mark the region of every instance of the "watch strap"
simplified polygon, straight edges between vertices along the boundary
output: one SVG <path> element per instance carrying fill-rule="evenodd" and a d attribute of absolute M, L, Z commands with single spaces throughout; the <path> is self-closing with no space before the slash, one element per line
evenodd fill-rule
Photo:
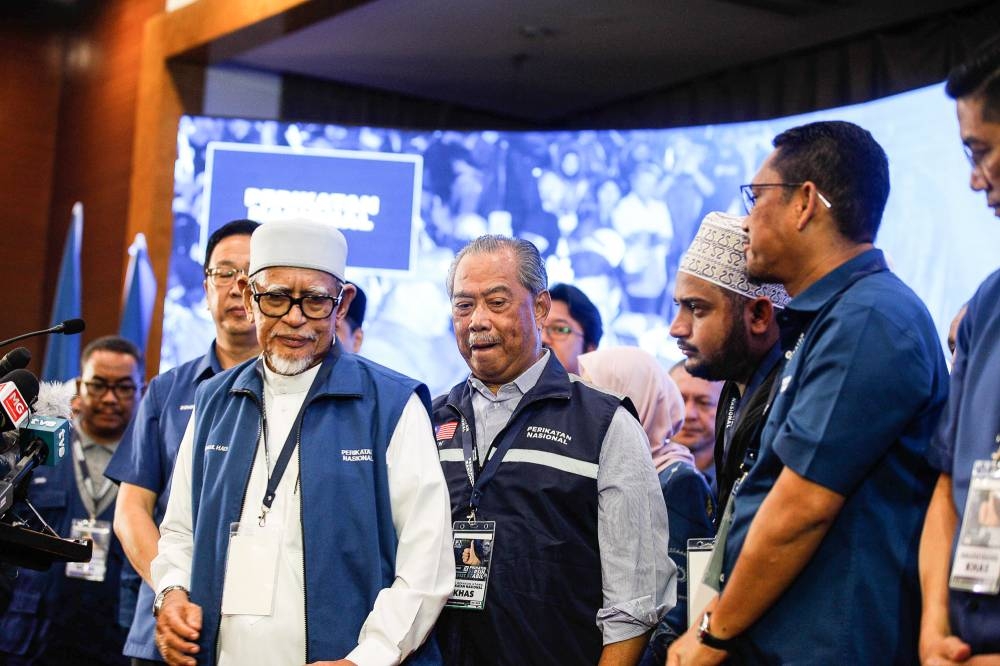
<path fill-rule="evenodd" d="M 183 590 L 186 594 L 189 593 L 187 588 L 181 585 L 170 585 L 159 592 L 156 596 L 153 603 L 153 613 L 154 617 L 157 617 L 167 594 L 172 591 L 177 590 Z"/>
<path fill-rule="evenodd" d="M 703 616 L 701 623 L 698 630 L 698 638 L 700 642 L 710 648 L 728 652 L 733 648 L 738 639 L 735 637 L 724 639 L 711 634 L 710 629 L 710 621 L 711 611 L 706 611 Z"/>

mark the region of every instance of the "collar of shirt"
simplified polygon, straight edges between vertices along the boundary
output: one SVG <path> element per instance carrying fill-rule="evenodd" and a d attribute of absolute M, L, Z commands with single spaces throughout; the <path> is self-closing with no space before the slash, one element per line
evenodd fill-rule
<path fill-rule="evenodd" d="M 282 375 L 271 370 L 265 361 L 261 363 L 264 370 L 264 380 L 265 390 L 272 395 L 281 395 L 306 393 L 314 381 L 322 364 L 317 364 L 301 373 L 294 375 Z"/>
<path fill-rule="evenodd" d="M 842 264 L 818 280 L 789 302 L 783 311 L 778 313 L 781 349 L 787 352 L 794 348 L 800 335 L 820 310 L 834 299 L 851 284 L 865 275 L 888 270 L 888 266 L 881 250 L 873 248 L 864 252 Z"/>
<path fill-rule="evenodd" d="M 195 369 L 194 374 L 194 383 L 197 385 L 202 381 L 222 372 L 223 370 L 217 356 L 216 347 L 216 342 L 213 340 L 209 352 L 202 357 Z"/>
<path fill-rule="evenodd" d="M 532 389 L 537 383 L 545 368 L 550 351 L 543 348 L 543 352 L 540 358 L 512 382 L 502 385 L 495 394 L 480 380 L 470 375 L 468 382 L 477 393 L 491 402 L 503 401 L 515 396 L 519 398 Z"/>
<path fill-rule="evenodd" d="M 881 250 L 873 248 L 864 252 L 842 264 L 811 285 L 787 304 L 785 311 L 806 312 L 815 313 L 833 299 L 857 278 L 857 274 L 868 274 L 889 269 Z"/>

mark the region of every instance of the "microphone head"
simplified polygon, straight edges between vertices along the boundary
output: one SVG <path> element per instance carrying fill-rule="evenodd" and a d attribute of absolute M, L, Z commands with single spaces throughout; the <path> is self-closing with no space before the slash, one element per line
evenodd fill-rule
<path fill-rule="evenodd" d="M 60 325 L 60 332 L 66 335 L 72 335 L 81 333 L 85 328 L 85 324 L 84 320 L 77 318 L 64 320 Z"/>
<path fill-rule="evenodd" d="M 24 347 L 17 347 L 9 352 L 0 359 L 0 374 L 5 374 L 13 370 L 25 368 L 31 360 L 31 355 L 29 350 Z"/>
<path fill-rule="evenodd" d="M 36 400 L 39 392 L 39 383 L 36 377 L 30 372 L 24 369 L 15 369 L 4 376 L 0 379 L 0 383 L 12 382 L 16 387 L 21 396 L 29 406 Z"/>

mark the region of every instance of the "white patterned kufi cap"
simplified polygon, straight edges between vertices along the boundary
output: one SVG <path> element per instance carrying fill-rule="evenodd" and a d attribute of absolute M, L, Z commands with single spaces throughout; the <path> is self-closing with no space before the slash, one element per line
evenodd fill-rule
<path fill-rule="evenodd" d="M 767 297 L 776 307 L 783 308 L 790 299 L 782 284 L 755 282 L 748 277 L 744 247 L 748 237 L 742 227 L 743 217 L 717 212 L 712 212 L 705 216 L 693 241 L 681 259 L 678 270 L 749 298 Z"/>
<path fill-rule="evenodd" d="M 251 237 L 249 276 L 270 267 L 284 267 L 314 269 L 328 273 L 344 282 L 348 247 L 344 235 L 331 224 L 312 220 L 296 219 L 268 222 L 255 229 Z"/>

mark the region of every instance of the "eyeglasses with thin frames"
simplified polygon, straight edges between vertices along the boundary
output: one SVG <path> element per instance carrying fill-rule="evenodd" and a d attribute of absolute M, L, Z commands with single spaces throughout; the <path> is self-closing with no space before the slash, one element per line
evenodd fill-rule
<path fill-rule="evenodd" d="M 227 266 L 209 268 L 205 270 L 205 274 L 215 287 L 225 287 L 230 285 L 241 276 L 246 274 L 246 270 Z"/>
<path fill-rule="evenodd" d="M 553 323 L 554 324 L 548 324 L 543 327 L 550 337 L 556 339 L 562 339 L 574 335 L 584 336 L 583 332 L 574 330 L 570 325 Z"/>
<path fill-rule="evenodd" d="M 325 295 L 304 295 L 297 298 L 285 293 L 277 292 L 253 292 L 252 297 L 263 315 L 273 318 L 281 318 L 290 312 L 292 307 L 297 305 L 306 319 L 321 320 L 330 317 L 342 299 L 344 287 L 341 287 L 341 291 L 336 297 Z"/>
<path fill-rule="evenodd" d="M 740 189 L 745 209 L 748 214 L 753 210 L 758 196 L 754 191 L 755 188 L 772 188 L 776 187 L 789 188 L 795 188 L 803 186 L 806 182 L 798 182 L 794 183 L 753 183 L 741 185 Z M 817 189 L 815 189 L 818 199 L 829 209 L 833 207 L 830 200 Z"/>

